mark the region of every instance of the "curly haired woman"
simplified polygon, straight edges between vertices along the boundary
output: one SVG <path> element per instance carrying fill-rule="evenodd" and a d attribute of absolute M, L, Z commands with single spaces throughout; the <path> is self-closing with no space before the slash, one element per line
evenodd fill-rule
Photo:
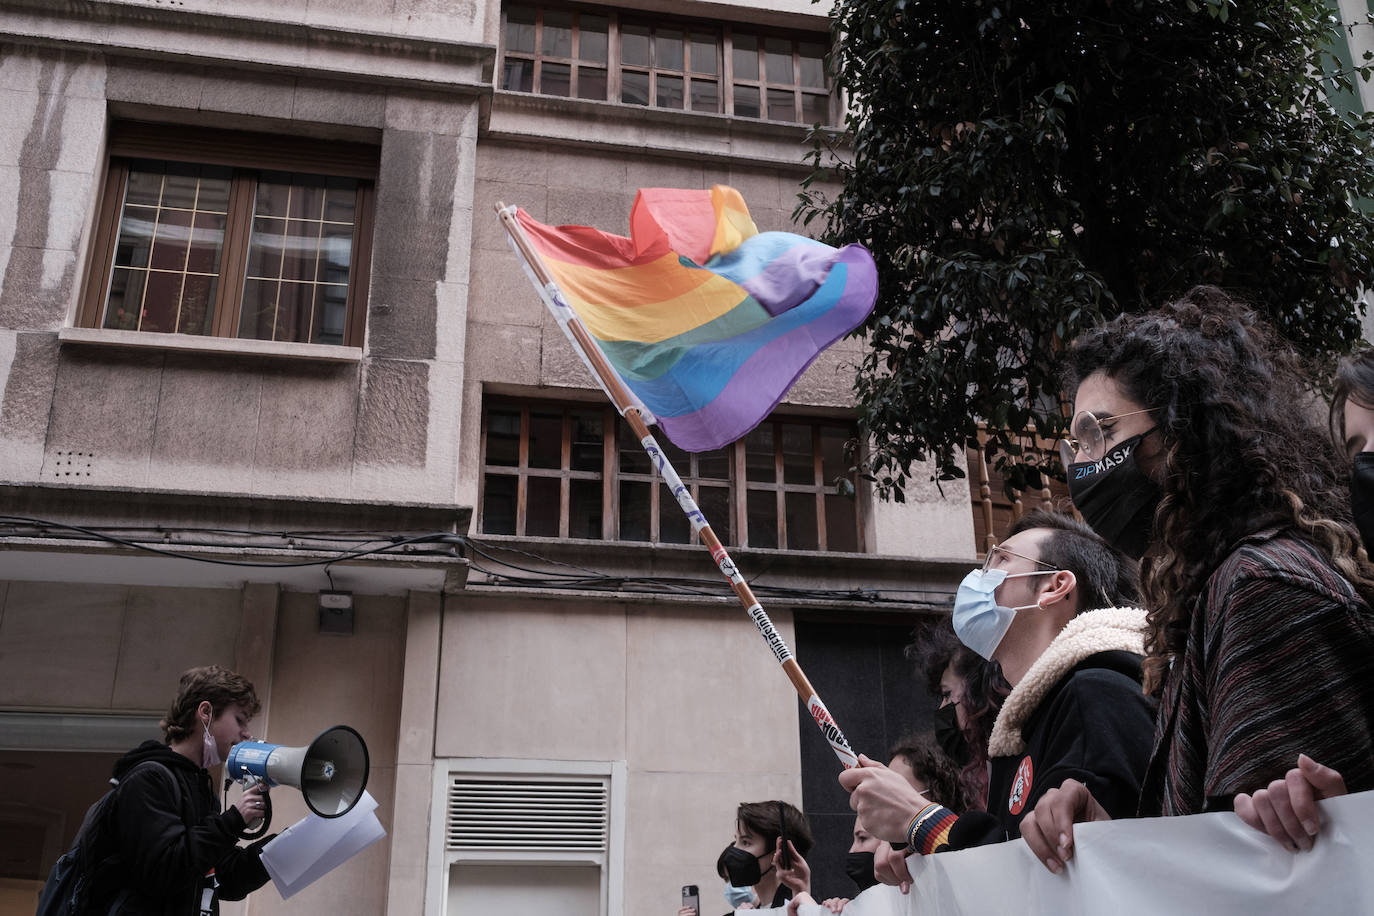
<path fill-rule="evenodd" d="M 1175 815 L 1239 807 L 1294 768 L 1303 753 L 1343 774 L 1351 792 L 1374 788 L 1374 575 L 1351 518 L 1345 471 L 1325 443 L 1297 358 L 1242 304 L 1215 287 L 1198 287 L 1158 311 L 1120 317 L 1080 337 L 1068 351 L 1067 390 L 1075 392 L 1073 437 L 1064 447 L 1071 497 L 1088 524 L 1118 547 L 1142 558 L 1141 577 L 1148 613 L 1144 686 L 1160 698 L 1155 744 L 1142 789 L 1141 813 Z M 1022 825 L 1023 837 L 1053 872 L 1072 854 L 1072 822 L 1105 819 L 1105 813 L 1082 785 L 1071 780 L 1047 794 Z"/>

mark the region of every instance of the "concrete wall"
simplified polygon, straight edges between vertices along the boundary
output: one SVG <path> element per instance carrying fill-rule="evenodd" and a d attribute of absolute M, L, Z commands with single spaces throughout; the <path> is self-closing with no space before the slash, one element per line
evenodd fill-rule
<path fill-rule="evenodd" d="M 624 913 L 674 912 L 682 883 L 716 888 L 715 859 L 731 838 L 735 808 L 740 802 L 781 798 L 800 804 L 797 697 L 747 618 L 734 606 L 710 609 L 653 602 L 524 601 L 487 597 L 451 600 L 445 613 L 435 749 L 436 757 L 627 761 L 627 792 Z M 780 610 L 771 616 L 786 641 L 794 643 L 791 614 Z"/>

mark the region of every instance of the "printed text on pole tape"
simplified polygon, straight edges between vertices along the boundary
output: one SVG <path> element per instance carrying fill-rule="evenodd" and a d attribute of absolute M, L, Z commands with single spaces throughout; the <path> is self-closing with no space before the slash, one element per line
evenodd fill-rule
<path fill-rule="evenodd" d="M 676 471 L 658 446 L 654 436 L 650 435 L 641 439 L 641 444 L 650 458 L 658 473 L 664 478 L 680 507 L 690 522 L 694 535 L 709 524 L 692 497 L 689 488 L 682 482 Z"/>
<path fill-rule="evenodd" d="M 807 703 L 809 711 L 839 759 L 844 769 L 852 768 L 858 765 L 857 757 L 825 706 L 817 695 L 812 694 Z"/>
<path fill-rule="evenodd" d="M 748 610 L 749 615 L 754 621 L 760 633 L 765 639 L 779 663 L 783 663 L 792 658 L 789 648 L 778 633 L 768 616 L 759 603 L 755 603 Z"/>

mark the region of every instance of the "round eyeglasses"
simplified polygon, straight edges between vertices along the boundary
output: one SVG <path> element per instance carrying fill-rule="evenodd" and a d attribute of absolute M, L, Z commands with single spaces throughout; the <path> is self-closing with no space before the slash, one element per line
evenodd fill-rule
<path fill-rule="evenodd" d="M 1059 441 L 1059 452 L 1064 468 L 1078 461 L 1077 455 L 1081 453 L 1086 461 L 1097 461 L 1105 455 L 1105 436 L 1102 425 L 1119 419 L 1153 411 L 1158 408 L 1145 408 L 1112 416 L 1099 417 L 1087 410 L 1080 411 L 1074 416 L 1070 426 L 1070 436 Z"/>

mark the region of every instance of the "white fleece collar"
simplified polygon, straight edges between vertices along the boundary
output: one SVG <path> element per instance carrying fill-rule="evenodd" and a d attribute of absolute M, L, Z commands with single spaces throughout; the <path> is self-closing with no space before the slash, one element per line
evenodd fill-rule
<path fill-rule="evenodd" d="M 1047 694 L 1069 670 L 1086 658 L 1102 652 L 1121 650 L 1143 655 L 1146 614 L 1144 609 L 1127 607 L 1099 609 L 1082 613 L 1069 622 L 1030 668 L 1008 696 L 998 715 L 989 739 L 989 757 L 1017 756 L 1026 750 L 1021 729 Z"/>

